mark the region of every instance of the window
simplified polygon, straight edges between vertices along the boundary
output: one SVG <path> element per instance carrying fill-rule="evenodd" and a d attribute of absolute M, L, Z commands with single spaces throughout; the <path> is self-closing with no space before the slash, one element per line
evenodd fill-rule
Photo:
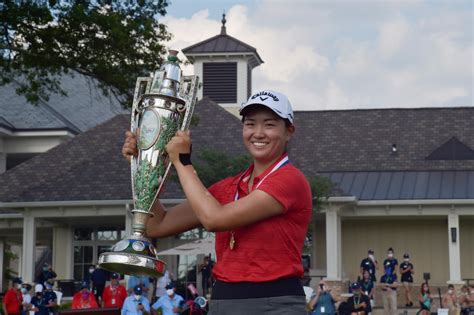
<path fill-rule="evenodd" d="M 82 281 L 88 277 L 88 270 L 91 265 L 96 265 L 100 254 L 111 250 L 113 245 L 125 235 L 124 227 L 100 227 L 96 228 L 82 227 L 78 227 L 74 229 L 74 236 L 73 243 L 74 253 L 73 272 L 74 280 L 78 281 Z"/>

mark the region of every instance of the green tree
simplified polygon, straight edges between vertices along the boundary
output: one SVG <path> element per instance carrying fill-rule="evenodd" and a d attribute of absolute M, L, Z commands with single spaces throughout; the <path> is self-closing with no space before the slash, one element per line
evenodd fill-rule
<path fill-rule="evenodd" d="M 222 179 L 235 175 L 243 171 L 250 165 L 251 161 L 250 157 L 247 155 L 230 156 L 225 153 L 208 149 L 200 152 L 197 157 L 197 160 L 194 164 L 199 177 L 205 186 L 208 187 Z"/>
<path fill-rule="evenodd" d="M 165 25 L 158 22 L 158 17 L 166 15 L 167 0 L 66 0 L 32 1 L 5 0 L 0 3 L 1 28 L 0 47 L 0 86 L 13 82 L 18 86 L 17 93 L 25 96 L 29 102 L 35 104 L 41 98 L 48 100 L 50 93 L 68 94 L 61 87 L 59 79 L 61 75 L 78 73 L 94 80 L 105 95 L 113 95 L 125 106 L 130 106 L 133 96 L 133 87 L 138 76 L 146 76 L 161 65 L 166 50 L 162 43 L 172 38 Z"/>

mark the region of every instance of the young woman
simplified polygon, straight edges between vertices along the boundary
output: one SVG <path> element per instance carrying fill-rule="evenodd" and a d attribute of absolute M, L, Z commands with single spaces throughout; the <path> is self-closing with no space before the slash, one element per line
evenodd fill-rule
<path fill-rule="evenodd" d="M 420 306 L 421 308 L 419 314 L 424 315 L 430 315 L 430 311 L 431 307 L 432 297 L 430 293 L 429 285 L 427 283 L 423 283 L 421 287 L 421 290 L 419 298 Z"/>
<path fill-rule="evenodd" d="M 309 185 L 303 174 L 290 163 L 286 151 L 286 146 L 295 132 L 292 107 L 284 94 L 266 90 L 253 94 L 241 108 L 243 127 L 242 135 L 244 144 L 253 159 L 253 164 L 244 172 L 223 180 L 206 189 L 189 161 L 191 143 L 190 132 L 178 132 L 166 147 L 171 161 L 174 165 L 187 200 L 183 203 L 166 211 L 158 202 L 153 209 L 155 215 L 147 222 L 147 235 L 151 237 L 163 237 L 177 234 L 202 225 L 208 230 L 216 232 L 216 248 L 217 262 L 214 267 L 213 274 L 216 281 L 213 287 L 210 308 L 211 314 L 305 314 L 305 296 L 300 280 L 303 275 L 301 252 L 312 211 L 312 199 Z M 135 136 L 128 131 L 122 153 L 126 156 L 137 154 Z"/>
<path fill-rule="evenodd" d="M 413 278 L 414 268 L 413 264 L 410 262 L 410 258 L 408 253 L 405 253 L 403 257 L 404 261 L 400 264 L 400 269 L 401 281 L 403 285 L 405 295 L 406 303 L 406 307 L 410 307 L 414 305 L 413 304 L 411 294 L 413 282 Z"/>
<path fill-rule="evenodd" d="M 373 281 L 372 280 L 371 276 L 368 270 L 364 270 L 363 275 L 363 279 L 361 279 L 360 284 L 363 293 L 369 297 L 371 305 L 371 307 L 375 307 L 374 298 L 375 290 Z"/>

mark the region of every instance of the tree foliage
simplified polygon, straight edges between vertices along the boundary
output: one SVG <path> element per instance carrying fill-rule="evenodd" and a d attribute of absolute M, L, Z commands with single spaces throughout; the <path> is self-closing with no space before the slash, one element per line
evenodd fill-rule
<path fill-rule="evenodd" d="M 166 50 L 162 43 L 170 39 L 166 26 L 158 22 L 158 17 L 166 15 L 167 0 L 93 0 L 33 1 L 5 0 L 0 3 L 1 24 L 0 51 L 0 85 L 16 82 L 17 93 L 25 96 L 28 101 L 34 104 L 41 98 L 48 100 L 50 93 L 68 94 L 61 87 L 59 77 L 64 74 L 72 74 L 79 73 L 95 80 L 105 95 L 113 95 L 124 105 L 130 105 L 133 98 L 133 87 L 138 76 L 146 76 L 161 64 Z"/>
<path fill-rule="evenodd" d="M 199 152 L 197 161 L 193 163 L 200 178 L 204 185 L 208 187 L 222 179 L 235 175 L 249 167 L 251 161 L 250 157 L 246 155 L 230 156 L 225 153 L 208 149 Z"/>

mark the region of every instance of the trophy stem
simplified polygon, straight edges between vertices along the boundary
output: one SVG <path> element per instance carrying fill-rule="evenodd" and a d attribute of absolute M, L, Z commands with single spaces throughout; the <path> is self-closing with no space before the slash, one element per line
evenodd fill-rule
<path fill-rule="evenodd" d="M 153 215 L 149 212 L 143 210 L 135 209 L 131 211 L 133 216 L 132 221 L 132 230 L 134 235 L 136 235 L 143 236 L 145 232 L 146 228 L 146 223 L 148 219 L 148 218 Z"/>

